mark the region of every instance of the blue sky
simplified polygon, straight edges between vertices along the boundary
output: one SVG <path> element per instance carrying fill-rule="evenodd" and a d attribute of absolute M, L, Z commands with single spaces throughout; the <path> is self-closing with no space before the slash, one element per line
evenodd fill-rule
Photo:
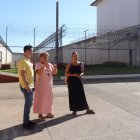
<path fill-rule="evenodd" d="M 1 21 L 0 26 L 0 33 L 5 41 L 5 26 L 7 25 L 9 30 L 8 39 L 8 45 L 23 45 L 27 43 L 33 44 L 33 37 L 34 36 L 23 33 L 28 30 L 28 33 L 30 29 L 37 26 L 42 32 L 45 28 L 49 28 L 52 30 L 45 35 L 41 37 L 40 35 L 41 33 L 37 36 L 36 43 L 37 44 L 43 39 L 45 39 L 55 28 L 55 18 L 56 10 L 55 12 L 56 4 L 56 0 L 0 0 L 1 9 L 0 20 Z M 96 25 L 96 8 L 89 5 L 95 0 L 59 0 L 59 18 L 60 26 L 64 24 L 69 28 L 91 28 Z M 79 37 L 81 36 L 82 38 L 82 34 L 81 31 Z M 12 33 L 10 33 L 10 28 L 12 31 Z M 26 29 L 24 30 L 25 25 Z M 72 34 L 71 37 L 72 39 Z"/>

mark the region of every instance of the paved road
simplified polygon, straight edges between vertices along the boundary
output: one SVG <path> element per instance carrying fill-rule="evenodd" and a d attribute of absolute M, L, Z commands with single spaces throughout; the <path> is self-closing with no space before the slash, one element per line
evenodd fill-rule
<path fill-rule="evenodd" d="M 38 115 L 31 113 L 31 118 L 38 122 L 36 128 L 32 131 L 23 130 L 21 126 L 22 120 L 22 114 L 24 101 L 23 96 L 20 92 L 17 83 L 5 84 L 0 84 L 0 140 L 39 140 L 37 139 L 44 140 L 140 140 L 140 132 L 139 134 L 140 126 L 140 82 L 111 82 L 109 83 L 105 81 L 101 83 L 99 82 L 85 81 L 85 89 L 88 102 L 91 108 L 92 108 L 96 111 L 96 115 L 85 115 L 84 111 L 78 113 L 78 117 L 73 117 L 69 112 L 67 87 L 64 85 L 60 82 L 55 82 L 56 84 L 54 87 L 54 109 L 55 119 L 49 119 L 44 122 L 40 122 L 36 119 Z"/>

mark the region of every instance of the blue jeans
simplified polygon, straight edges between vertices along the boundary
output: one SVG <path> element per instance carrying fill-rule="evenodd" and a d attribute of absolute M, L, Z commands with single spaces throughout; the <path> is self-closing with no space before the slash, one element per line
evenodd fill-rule
<path fill-rule="evenodd" d="M 32 108 L 33 96 L 33 88 L 30 93 L 28 92 L 27 91 L 24 87 L 23 89 L 20 85 L 21 92 L 23 93 L 25 100 L 24 109 L 23 122 L 24 124 L 29 122 L 30 117 L 29 117 L 31 106 Z"/>

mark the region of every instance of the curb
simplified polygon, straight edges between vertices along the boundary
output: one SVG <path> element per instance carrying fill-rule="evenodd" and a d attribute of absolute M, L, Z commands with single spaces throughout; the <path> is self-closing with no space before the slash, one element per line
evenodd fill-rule
<path fill-rule="evenodd" d="M 97 75 L 83 76 L 82 77 L 83 80 L 87 80 L 102 79 L 110 79 L 125 78 L 140 78 L 140 74 L 117 74 L 115 75 Z M 0 75 L 10 76 L 13 77 L 17 77 L 18 79 L 18 75 L 13 73 L 1 72 L 0 71 Z M 54 81 L 61 81 L 65 80 L 65 76 L 61 76 L 60 78 L 54 77 Z"/>
<path fill-rule="evenodd" d="M 117 75 L 96 75 L 86 76 L 82 76 L 82 79 L 85 80 L 99 79 L 112 79 L 116 78 L 114 79 L 119 78 L 136 78 L 140 77 L 140 74 L 121 74 Z M 65 76 L 60 77 L 61 80 L 64 80 L 65 78 Z"/>
<path fill-rule="evenodd" d="M 18 74 L 10 73 L 4 72 L 0 72 L 1 75 L 10 76 L 14 77 L 18 77 Z"/>

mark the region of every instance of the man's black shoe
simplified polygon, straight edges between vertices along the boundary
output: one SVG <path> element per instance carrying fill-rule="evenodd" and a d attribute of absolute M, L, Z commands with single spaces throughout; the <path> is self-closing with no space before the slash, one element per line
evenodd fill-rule
<path fill-rule="evenodd" d="M 23 127 L 24 129 L 33 130 L 34 129 L 33 125 L 32 125 L 28 123 L 24 124 L 23 123 Z"/>
<path fill-rule="evenodd" d="M 37 123 L 32 121 L 27 122 L 31 125 L 37 125 Z"/>

